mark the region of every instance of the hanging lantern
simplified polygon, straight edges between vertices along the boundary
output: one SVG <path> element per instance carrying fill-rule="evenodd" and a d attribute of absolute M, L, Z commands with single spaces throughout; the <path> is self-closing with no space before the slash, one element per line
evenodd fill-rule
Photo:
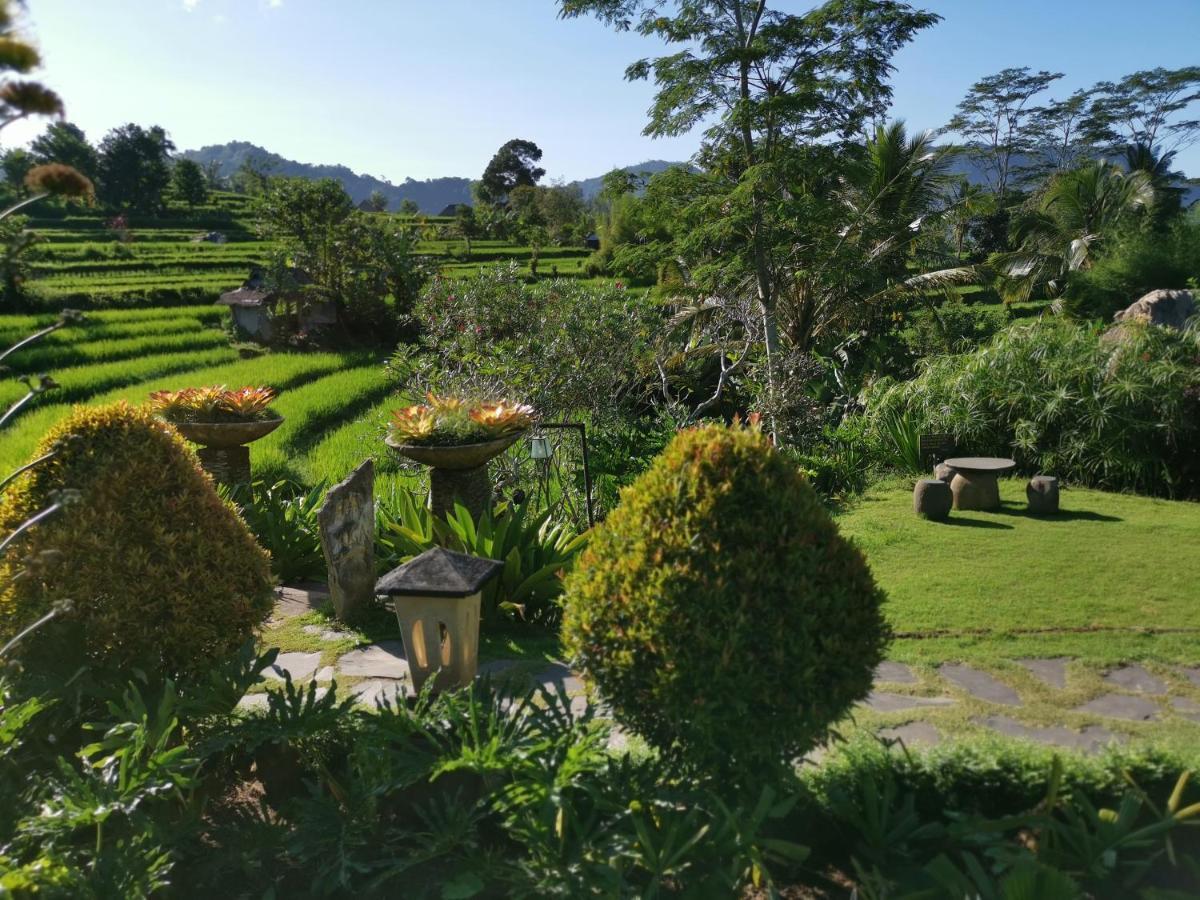
<path fill-rule="evenodd" d="M 546 460 L 550 459 L 553 453 L 553 448 L 548 438 L 541 435 L 530 438 L 530 458 L 534 460 Z"/>

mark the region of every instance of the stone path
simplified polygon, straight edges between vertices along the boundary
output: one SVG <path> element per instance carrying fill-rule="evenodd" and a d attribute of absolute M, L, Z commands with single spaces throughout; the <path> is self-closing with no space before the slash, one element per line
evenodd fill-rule
<path fill-rule="evenodd" d="M 1129 741 L 1128 724 L 1181 720 L 1200 723 L 1200 701 L 1179 693 L 1178 686 L 1200 687 L 1200 667 L 1176 667 L 1169 681 L 1139 665 L 1115 666 L 1100 677 L 1106 691 L 1080 704 L 1081 693 L 1068 694 L 1070 659 L 1061 658 L 1027 658 L 1014 660 L 1042 689 L 1023 698 L 1022 691 L 1032 691 L 1029 681 L 1013 680 L 966 664 L 942 664 L 932 679 L 920 677 L 910 666 L 892 660 L 881 663 L 875 672 L 875 687 L 862 706 L 892 720 L 877 731 L 881 737 L 910 746 L 936 746 L 949 736 L 936 723 L 941 710 L 985 707 L 969 719 L 972 725 L 1014 738 L 1091 754 L 1111 744 Z M 321 652 L 284 652 L 262 674 L 267 690 L 276 689 L 287 674 L 297 686 L 316 681 L 320 693 L 334 679 L 348 685 L 349 694 L 365 704 L 393 703 L 414 693 L 401 641 L 387 640 L 353 649 L 339 656 L 334 664 L 321 666 Z M 584 682 L 564 663 L 537 664 L 512 658 L 481 663 L 478 677 L 490 679 L 516 698 L 537 685 L 552 694 L 564 692 L 576 714 L 590 704 Z M 276 621 L 308 612 L 328 601 L 328 593 L 307 587 L 281 589 L 275 614 Z M 1062 723 L 1026 722 L 1017 717 L 1028 703 L 1045 708 L 1048 693 L 1050 701 L 1062 693 Z M 309 625 L 302 630 L 325 644 L 352 636 L 331 626 Z M 250 693 L 241 702 L 246 709 L 266 708 L 266 693 Z M 1099 723 L 1071 722 L 1075 714 L 1113 723 L 1113 730 Z M 596 715 L 608 714 L 601 706 Z M 905 712 L 914 717 L 904 722 Z"/>

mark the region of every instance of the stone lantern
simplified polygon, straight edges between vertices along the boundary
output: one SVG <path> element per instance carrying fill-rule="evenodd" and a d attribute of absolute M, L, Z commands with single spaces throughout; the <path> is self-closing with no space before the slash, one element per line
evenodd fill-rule
<path fill-rule="evenodd" d="M 434 685 L 438 691 L 465 686 L 473 680 L 477 672 L 481 588 L 504 568 L 502 563 L 434 547 L 384 575 L 376 583 L 376 594 L 392 597 L 414 686 L 419 691 L 426 680 L 436 673 Z"/>

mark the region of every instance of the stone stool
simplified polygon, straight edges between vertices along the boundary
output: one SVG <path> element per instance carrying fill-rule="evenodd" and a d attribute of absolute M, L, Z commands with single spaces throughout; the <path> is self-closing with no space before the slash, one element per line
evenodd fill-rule
<path fill-rule="evenodd" d="M 948 518 L 953 502 L 953 496 L 950 487 L 946 482 L 939 479 L 923 479 L 916 482 L 913 494 L 913 508 L 915 513 L 925 518 L 936 521 L 943 521 Z"/>
<path fill-rule="evenodd" d="M 1059 487 L 1057 478 L 1053 476 L 1041 475 L 1036 475 L 1029 480 L 1026 490 L 1029 511 L 1034 514 L 1041 515 L 1053 514 L 1059 512 Z"/>
<path fill-rule="evenodd" d="M 933 470 L 934 478 L 942 481 L 949 485 L 955 474 L 955 470 L 944 463 L 938 463 Z"/>

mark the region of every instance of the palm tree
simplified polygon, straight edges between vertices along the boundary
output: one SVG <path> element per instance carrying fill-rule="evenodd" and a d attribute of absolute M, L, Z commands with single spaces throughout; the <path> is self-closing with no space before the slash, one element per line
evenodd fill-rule
<path fill-rule="evenodd" d="M 990 263 L 999 275 L 998 288 L 1006 301 L 1025 301 L 1040 287 L 1051 297 L 1061 294 L 1069 273 L 1090 267 L 1097 249 L 1117 227 L 1128 222 L 1137 211 L 1150 208 L 1156 198 L 1151 176 L 1144 171 L 1125 172 L 1116 165 L 1099 160 L 1053 177 L 1032 208 L 1018 215 L 1014 223 L 1012 236 L 1018 250 L 993 255 Z"/>
<path fill-rule="evenodd" d="M 1183 178 L 1182 173 L 1173 171 L 1171 167 L 1176 155 L 1176 151 L 1170 151 L 1158 156 L 1156 148 L 1143 142 L 1136 142 L 1125 146 L 1123 153 L 1125 167 L 1128 172 L 1144 172 L 1149 177 L 1155 191 L 1153 215 L 1156 224 L 1161 224 L 1180 210 L 1184 190 L 1174 185 Z"/>

